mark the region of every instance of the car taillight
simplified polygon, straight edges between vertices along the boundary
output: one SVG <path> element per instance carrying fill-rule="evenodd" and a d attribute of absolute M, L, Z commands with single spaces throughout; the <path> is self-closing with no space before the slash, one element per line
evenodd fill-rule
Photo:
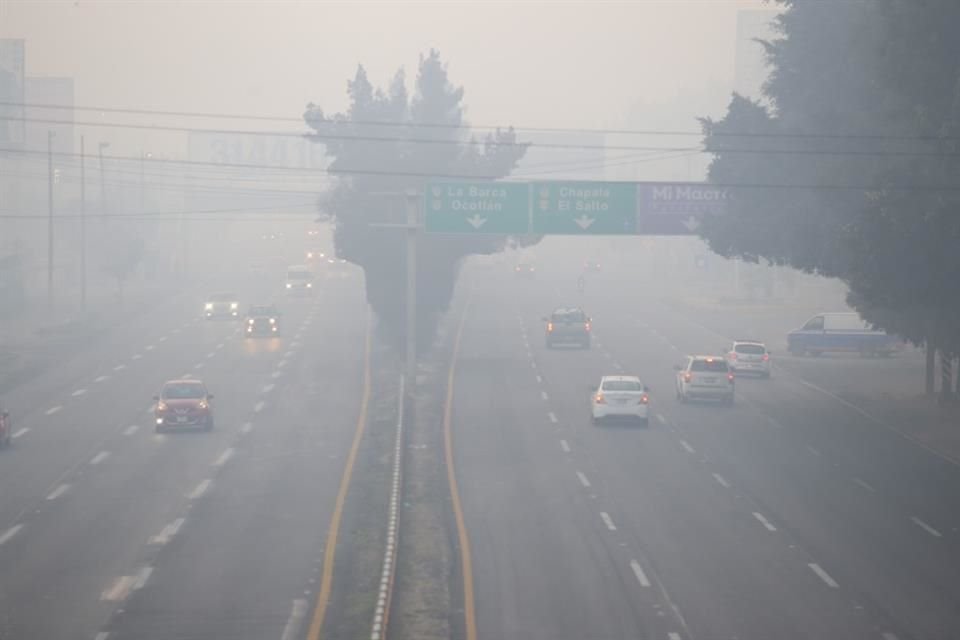
<path fill-rule="evenodd" d="M 735 360 L 737 359 L 737 353 L 735 352 L 731 352 L 729 355 L 730 359 Z"/>
<path fill-rule="evenodd" d="M 762 357 L 762 360 L 766 362 L 767 361 L 769 361 L 769 354 L 765 353 Z"/>
<path fill-rule="evenodd" d="M 605 398 L 602 393 L 597 393 L 595 396 L 595 402 L 598 404 L 606 404 L 606 402 Z"/>
<path fill-rule="evenodd" d="M 732 373 L 728 373 L 727 377 L 728 381 L 733 382 L 734 380 L 734 374 Z"/>
<path fill-rule="evenodd" d="M 692 374 L 688 372 L 689 373 L 685 373 L 683 377 L 685 382 L 691 382 L 692 378 Z"/>
<path fill-rule="evenodd" d="M 641 398 L 641 403 L 644 404 L 648 404 L 649 402 L 649 398 L 647 394 L 644 394 Z"/>
<path fill-rule="evenodd" d="M 586 322 L 585 325 L 585 329 L 588 333 L 591 329 L 591 324 L 590 322 Z"/>
<path fill-rule="evenodd" d="M 548 332 L 552 332 L 554 330 L 554 326 L 552 322 L 548 322 L 547 326 L 547 330 Z"/>

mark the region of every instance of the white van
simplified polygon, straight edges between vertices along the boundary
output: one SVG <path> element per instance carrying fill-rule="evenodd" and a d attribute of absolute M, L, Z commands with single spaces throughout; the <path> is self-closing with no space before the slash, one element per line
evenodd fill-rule
<path fill-rule="evenodd" d="M 300 296 L 311 295 L 314 287 L 314 274 L 307 265 L 295 265 L 288 267 L 286 276 L 285 285 L 286 292 L 290 295 Z"/>

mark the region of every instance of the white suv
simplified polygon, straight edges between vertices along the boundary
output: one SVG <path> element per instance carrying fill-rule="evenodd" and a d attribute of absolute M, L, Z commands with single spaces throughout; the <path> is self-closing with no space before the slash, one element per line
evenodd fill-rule
<path fill-rule="evenodd" d="M 677 365 L 676 390 L 677 397 L 683 404 L 691 399 L 701 398 L 721 400 L 724 404 L 732 405 L 734 401 L 735 380 L 726 360 L 719 357 L 709 356 L 688 356 L 684 365 Z"/>
<path fill-rule="evenodd" d="M 623 418 L 636 420 L 644 424 L 648 424 L 649 402 L 649 390 L 637 376 L 603 376 L 598 387 L 592 389 L 591 402 L 592 422 L 597 423 L 604 419 Z"/>
<path fill-rule="evenodd" d="M 730 369 L 737 374 L 748 372 L 758 374 L 763 377 L 770 377 L 771 371 L 770 353 L 762 342 L 745 340 L 736 340 L 725 356 Z"/>

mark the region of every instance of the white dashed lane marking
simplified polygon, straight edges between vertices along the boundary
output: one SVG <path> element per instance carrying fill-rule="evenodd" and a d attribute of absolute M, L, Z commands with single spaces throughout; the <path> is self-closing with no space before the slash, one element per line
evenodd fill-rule
<path fill-rule="evenodd" d="M 112 369 L 115 371 L 121 371 L 126 369 L 127 368 L 126 365 L 122 364 L 119 364 Z"/>
<path fill-rule="evenodd" d="M 549 400 L 549 396 L 546 391 L 541 391 L 541 396 L 544 401 Z"/>
<path fill-rule="evenodd" d="M 86 394 L 87 390 L 85 389 L 78 389 L 71 393 L 72 398 L 73 397 L 78 397 L 83 395 Z"/>
<path fill-rule="evenodd" d="M 943 536 L 940 532 L 916 516 L 911 516 L 911 521 L 919 527 L 931 535 L 938 538 Z"/>
<path fill-rule="evenodd" d="M 134 360 L 138 360 L 142 358 L 142 355 L 140 354 L 134 354 L 131 359 Z"/>
<path fill-rule="evenodd" d="M 202 362 L 200 363 L 195 364 L 193 368 L 196 370 L 203 368 L 203 364 Z"/>
<path fill-rule="evenodd" d="M 151 351 L 155 349 L 155 346 L 153 345 L 148 345 L 145 347 L 145 351 Z"/>
<path fill-rule="evenodd" d="M 210 359 L 212 358 L 216 355 L 215 352 L 209 352 L 205 357 L 206 359 Z"/>
<path fill-rule="evenodd" d="M 656 418 L 661 424 L 666 424 L 667 422 L 666 417 L 661 414 L 657 413 Z"/>
<path fill-rule="evenodd" d="M 139 429 L 139 425 L 130 425 L 132 426 L 128 426 L 123 432 L 123 435 L 127 436 L 131 436 L 136 433 Z"/>
<path fill-rule="evenodd" d="M 719 484 L 725 488 L 730 488 L 730 485 L 726 479 L 719 474 L 715 473 L 714 472 L 713 477 L 716 481 Z"/>
<path fill-rule="evenodd" d="M 70 488 L 69 484 L 64 483 L 55 488 L 45 499 L 49 501 L 55 500 L 65 494 Z"/>
<path fill-rule="evenodd" d="M 102 375 L 97 377 L 94 381 L 95 383 L 99 383 L 105 381 L 109 379 L 109 376 L 105 375 Z"/>
<path fill-rule="evenodd" d="M 253 409 L 255 413 L 258 413 L 262 411 L 266 404 L 262 401 L 260 401 L 255 404 Z"/>
<path fill-rule="evenodd" d="M 274 383 L 269 383 L 262 388 L 262 392 L 265 393 L 270 393 L 275 387 Z"/>
<path fill-rule="evenodd" d="M 150 545 L 161 546 L 167 544 L 179 531 L 182 526 L 185 522 L 185 518 L 178 518 L 168 525 L 157 535 L 150 538 L 148 542 Z"/>
<path fill-rule="evenodd" d="M 837 582 L 817 563 L 808 563 L 808 567 L 825 583 L 832 588 L 838 588 L 839 586 Z"/>
<path fill-rule="evenodd" d="M 558 421 L 557 417 L 556 416 L 553 412 L 548 412 L 548 416 L 549 420 L 553 423 L 557 423 Z"/>
<path fill-rule="evenodd" d="M 54 406 L 49 409 L 44 413 L 49 416 L 57 413 L 62 410 L 62 406 Z"/>
<path fill-rule="evenodd" d="M 158 339 L 158 342 L 165 342 L 168 338 L 165 336 L 163 336 Z"/>
<path fill-rule="evenodd" d="M 23 526 L 22 524 L 18 524 L 11 527 L 4 532 L 0 537 L 0 546 L 4 545 L 17 535 L 18 532 L 22 530 Z"/>
<path fill-rule="evenodd" d="M 227 463 L 234 454 L 235 451 L 232 447 L 227 449 L 214 461 L 212 466 L 217 467 L 221 467 Z"/>
<path fill-rule="evenodd" d="M 668 640 L 682 640 L 682 636 L 679 633 L 675 632 L 669 632 L 668 635 Z"/>
<path fill-rule="evenodd" d="M 769 522 L 765 516 L 758 512 L 753 512 L 753 516 L 768 530 L 772 532 L 776 532 L 777 528 L 773 524 Z"/>
<path fill-rule="evenodd" d="M 680 444 L 688 453 L 693 454 L 695 453 L 695 450 L 689 443 L 684 440 L 679 440 Z"/>
<path fill-rule="evenodd" d="M 211 484 L 211 479 L 206 479 L 201 481 L 187 497 L 191 500 L 196 500 L 203 496 L 208 490 Z"/>
<path fill-rule="evenodd" d="M 576 471 L 576 474 L 580 482 L 583 487 L 587 488 L 591 487 L 591 483 L 584 473 L 580 471 Z"/>
<path fill-rule="evenodd" d="M 109 636 L 109 632 L 99 632 L 94 638 L 94 640 L 108 640 Z"/>
<path fill-rule="evenodd" d="M 102 592 L 100 597 L 101 601 L 118 602 L 125 600 L 132 589 L 135 580 L 135 576 L 120 576 L 115 580 L 113 584 Z"/>
<path fill-rule="evenodd" d="M 30 431 L 30 429 L 28 428 L 22 428 L 17 431 L 10 435 L 12 439 L 17 439 L 21 437 Z"/>
<path fill-rule="evenodd" d="M 566 440 L 560 440 L 560 446 L 562 450 L 566 453 L 570 453 L 572 451 L 571 450 L 570 446 Z"/>
<path fill-rule="evenodd" d="M 634 560 L 631 560 L 630 564 L 634 574 L 642 587 L 650 587 L 651 583 L 650 582 L 638 561 Z"/>
<path fill-rule="evenodd" d="M 810 445 L 806 445 L 806 449 L 813 454 L 821 458 L 823 454 L 817 449 Z"/>
<path fill-rule="evenodd" d="M 90 460 L 89 465 L 98 465 L 108 458 L 110 456 L 110 452 L 105 450 L 98 453 Z"/>
<path fill-rule="evenodd" d="M 865 481 L 859 478 L 853 478 L 853 482 L 859 486 L 873 493 L 876 493 L 876 489 Z"/>
<path fill-rule="evenodd" d="M 252 423 L 248 422 L 244 423 L 241 427 L 240 432 L 245 434 L 250 432 L 251 430 L 252 432 L 253 427 Z"/>
<path fill-rule="evenodd" d="M 279 378 L 282 374 L 282 372 L 280 371 L 274 371 L 271 375 L 272 378 L 275 379 Z"/>
<path fill-rule="evenodd" d="M 536 377 L 538 383 L 542 383 L 543 381 L 542 376 L 538 375 Z"/>
<path fill-rule="evenodd" d="M 610 515 L 606 512 L 601 512 L 600 516 L 608 530 L 612 531 L 616 531 L 616 527 Z"/>

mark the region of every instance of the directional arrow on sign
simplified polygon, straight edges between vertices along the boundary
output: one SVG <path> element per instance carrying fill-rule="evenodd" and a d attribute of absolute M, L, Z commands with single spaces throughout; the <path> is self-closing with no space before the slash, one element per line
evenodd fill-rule
<path fill-rule="evenodd" d="M 580 217 L 575 219 L 574 221 L 581 229 L 585 230 L 591 226 L 595 222 L 595 218 L 590 218 L 585 215 L 581 215 Z"/>
<path fill-rule="evenodd" d="M 488 220 L 482 217 L 475 213 L 471 218 L 467 218 L 466 220 L 474 229 L 478 229 Z"/>
<path fill-rule="evenodd" d="M 696 230 L 700 225 L 700 222 L 695 216 L 690 216 L 690 217 L 682 221 L 683 226 L 692 232 Z"/>

